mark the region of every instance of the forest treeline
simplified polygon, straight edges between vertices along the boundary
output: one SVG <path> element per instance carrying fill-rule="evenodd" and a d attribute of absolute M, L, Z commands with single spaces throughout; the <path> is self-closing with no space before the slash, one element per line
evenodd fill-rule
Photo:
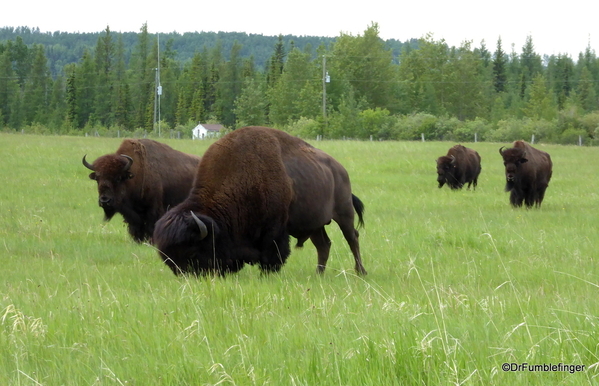
<path fill-rule="evenodd" d="M 157 134 L 158 126 L 162 132 L 177 131 L 188 137 L 197 122 L 220 123 L 231 129 L 245 125 L 269 125 L 305 137 L 414 140 L 419 139 L 465 141 L 479 140 L 506 141 L 535 137 L 536 141 L 592 144 L 599 135 L 599 60 L 590 46 L 575 59 L 566 54 L 543 56 L 535 51 L 532 37 L 528 36 L 519 53 L 514 46 L 508 52 L 500 38 L 491 49 L 483 41 L 476 48 L 469 40 L 454 48 L 430 35 L 408 42 L 384 41 L 380 38 L 378 24 L 372 23 L 361 35 L 341 34 L 333 39 L 315 38 L 297 43 L 293 37 L 272 37 L 270 51 L 265 51 L 263 45 L 252 46 L 252 35 L 217 33 L 213 42 L 192 47 L 175 41 L 187 34 L 160 35 L 160 41 L 143 25 L 138 33 L 113 33 L 108 26 L 102 33 L 89 34 L 96 42 L 77 40 L 64 44 L 72 37 L 64 33 L 45 34 L 29 29 L 0 28 L 0 126 L 6 131 L 22 130 L 26 132 L 68 134 L 96 133 L 103 135 Z M 45 40 L 29 43 L 34 35 Z"/>

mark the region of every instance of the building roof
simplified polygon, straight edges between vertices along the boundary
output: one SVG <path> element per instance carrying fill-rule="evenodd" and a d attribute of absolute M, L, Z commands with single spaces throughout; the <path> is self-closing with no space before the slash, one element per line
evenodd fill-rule
<path fill-rule="evenodd" d="M 208 131 L 214 132 L 218 132 L 222 129 L 224 129 L 224 126 L 220 124 L 203 124 L 201 123 L 197 126 L 201 126 L 203 127 Z"/>

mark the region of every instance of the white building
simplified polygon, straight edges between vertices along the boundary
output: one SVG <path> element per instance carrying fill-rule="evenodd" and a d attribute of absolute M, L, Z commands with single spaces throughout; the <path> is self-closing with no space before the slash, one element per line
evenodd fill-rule
<path fill-rule="evenodd" d="M 193 139 L 198 139 L 215 138 L 219 137 L 221 129 L 224 129 L 224 126 L 219 124 L 205 124 L 199 123 L 192 131 Z"/>

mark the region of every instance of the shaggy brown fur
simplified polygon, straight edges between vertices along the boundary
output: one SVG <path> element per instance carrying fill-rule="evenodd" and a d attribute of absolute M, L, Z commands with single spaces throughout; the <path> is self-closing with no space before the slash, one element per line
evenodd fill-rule
<path fill-rule="evenodd" d="M 362 223 L 363 203 L 353 195 L 345 169 L 331 157 L 301 140 L 278 130 L 261 127 L 245 127 L 232 132 L 211 146 L 203 156 L 192 192 L 186 201 L 169 211 L 157 224 L 154 237 L 162 258 L 175 274 L 189 272 L 199 274 L 210 272 L 225 273 L 238 271 L 245 264 L 259 264 L 262 271 L 278 271 L 289 255 L 289 233 L 297 238 L 300 247 L 309 237 L 318 249 L 319 272 L 324 271 L 331 243 L 323 227 L 333 219 L 338 222 L 354 254 L 358 273 L 366 274 L 360 259 L 357 232 L 353 226 L 355 208 Z"/>
<path fill-rule="evenodd" d="M 533 206 L 540 207 L 550 180 L 552 175 L 552 162 L 549 154 L 534 148 L 524 141 L 515 141 L 512 148 L 504 149 L 500 147 L 499 152 L 503 159 L 505 167 L 506 183 L 505 191 L 510 193 L 510 202 L 513 207 L 521 207 L 523 203 L 529 208 Z"/>
<path fill-rule="evenodd" d="M 454 145 L 448 152 L 446 156 L 439 157 L 436 161 L 437 165 L 437 180 L 440 189 L 446 183 L 452 190 L 461 189 L 468 182 L 468 190 L 472 184 L 476 190 L 478 177 L 481 171 L 481 157 L 475 150 L 459 145 Z"/>
<path fill-rule="evenodd" d="M 98 205 L 103 208 L 106 222 L 117 213 L 121 213 L 133 239 L 138 242 L 151 238 L 156 221 L 171 207 L 183 201 L 189 193 L 197 167 L 202 158 L 175 150 L 168 145 L 147 139 L 125 139 L 115 153 L 101 156 L 90 165 L 83 157 L 83 165 L 94 171 L 88 176 L 97 182 L 99 196 Z"/>

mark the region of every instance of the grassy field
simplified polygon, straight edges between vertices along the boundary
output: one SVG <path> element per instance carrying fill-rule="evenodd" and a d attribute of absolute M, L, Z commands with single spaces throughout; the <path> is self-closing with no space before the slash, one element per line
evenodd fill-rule
<path fill-rule="evenodd" d="M 434 159 L 445 154 L 452 143 L 390 142 L 311 142 L 339 160 L 351 174 L 354 193 L 366 204 L 365 227 L 360 231 L 363 260 L 369 274 L 362 279 L 354 274 L 351 253 L 335 223 L 327 228 L 333 242 L 327 273 L 316 276 L 316 252 L 311 245 L 293 251 L 281 273 L 262 277 L 255 266 L 224 278 L 175 278 L 150 245 L 132 243 L 119 216 L 104 224 L 95 185 L 80 161 L 85 153 L 90 161 L 117 149 L 120 139 L 38 136 L 0 134 L 0 385 L 500 385 L 599 384 L 599 270 L 598 266 L 599 148 L 540 145 L 554 160 L 554 173 L 541 210 L 511 209 L 504 187 L 503 166 L 496 143 L 464 144 L 480 152 L 483 167 L 477 191 L 437 189 Z M 202 155 L 209 142 L 164 140 L 178 150 Z M 584 371 L 528 371 L 534 365 L 584 365 Z M 503 371 L 502 364 L 522 365 L 519 371 Z"/>

